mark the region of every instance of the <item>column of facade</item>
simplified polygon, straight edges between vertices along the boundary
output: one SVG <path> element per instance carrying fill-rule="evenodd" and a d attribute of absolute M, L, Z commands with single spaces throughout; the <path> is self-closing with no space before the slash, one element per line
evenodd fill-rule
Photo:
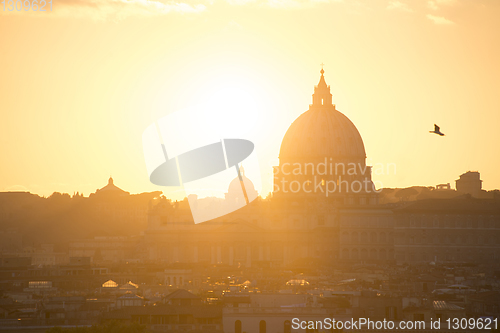
<path fill-rule="evenodd" d="M 217 263 L 216 260 L 216 251 L 215 246 L 211 246 L 211 252 L 210 250 L 211 258 L 211 264 L 215 264 Z"/>
<path fill-rule="evenodd" d="M 231 265 L 232 266 L 234 262 L 234 247 L 231 245 L 229 248 L 229 265 Z"/>
<path fill-rule="evenodd" d="M 267 245 L 266 243 L 265 248 L 265 259 L 266 261 L 270 261 L 271 259 L 271 250 L 270 245 Z"/>
<path fill-rule="evenodd" d="M 217 246 L 216 251 L 217 249 L 217 255 L 216 257 L 217 263 L 222 263 L 222 251 L 221 246 Z"/>
<path fill-rule="evenodd" d="M 251 259 L 252 261 L 251 254 L 251 246 L 248 245 L 246 248 L 247 255 L 246 258 L 246 267 L 251 267 Z"/>
<path fill-rule="evenodd" d="M 194 263 L 198 263 L 198 246 L 194 246 L 193 255 L 193 261 Z"/>

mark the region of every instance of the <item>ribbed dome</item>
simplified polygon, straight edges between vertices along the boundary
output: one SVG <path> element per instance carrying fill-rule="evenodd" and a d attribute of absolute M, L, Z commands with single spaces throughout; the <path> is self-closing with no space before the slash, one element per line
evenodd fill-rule
<path fill-rule="evenodd" d="M 332 108 L 325 108 L 321 110 L 310 110 L 304 113 L 293 122 L 287 131 L 282 142 L 280 152 L 280 159 L 289 159 L 296 160 L 304 158 L 325 158 L 323 157 L 365 159 L 366 155 L 362 139 L 354 124 L 344 115 L 340 112 Z"/>
<path fill-rule="evenodd" d="M 313 103 L 308 111 L 304 113 L 293 122 L 287 131 L 282 141 L 279 157 L 281 161 L 285 160 L 292 161 L 319 159 L 330 158 L 355 161 L 361 159 L 365 159 L 366 155 L 362 139 L 354 124 L 343 114 L 335 109 L 335 107 L 332 103 L 332 96 L 330 92 L 330 87 L 326 85 L 322 70 L 319 84 L 315 88 L 313 96 Z"/>

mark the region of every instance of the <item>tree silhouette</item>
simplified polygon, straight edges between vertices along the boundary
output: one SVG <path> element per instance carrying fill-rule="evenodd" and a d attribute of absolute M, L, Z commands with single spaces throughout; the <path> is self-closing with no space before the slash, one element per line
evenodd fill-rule
<path fill-rule="evenodd" d="M 144 333 L 148 332 L 145 325 L 141 325 L 137 323 L 133 323 L 129 324 L 116 321 L 110 321 L 105 323 L 88 327 L 63 328 L 59 327 L 54 327 L 46 331 L 46 333 Z"/>

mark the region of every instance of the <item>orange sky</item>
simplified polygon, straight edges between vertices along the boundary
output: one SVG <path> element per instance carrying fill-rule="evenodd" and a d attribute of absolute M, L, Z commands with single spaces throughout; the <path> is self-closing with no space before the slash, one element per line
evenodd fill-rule
<path fill-rule="evenodd" d="M 116 185 L 132 193 L 162 189 L 148 182 L 141 141 L 142 131 L 155 120 L 171 112 L 200 103 L 215 95 L 222 99 L 228 88 L 245 89 L 259 106 L 254 113 L 240 112 L 235 102 L 234 116 L 252 124 L 251 136 L 256 145 L 263 178 L 264 195 L 272 189 L 272 165 L 276 165 L 281 140 L 292 121 L 309 107 L 314 85 L 318 83 L 320 63 L 325 62 L 325 77 L 337 108 L 351 119 L 361 133 L 370 165 L 396 163 L 396 174 L 372 176 L 386 187 L 401 187 L 454 182 L 462 172 L 480 170 L 484 189 L 500 188 L 499 155 L 500 130 L 500 2 L 496 0 L 400 0 L 199 0 L 186 2 L 105 0 L 99 1 L 53 0 L 53 12 L 5 12 L 0 6 L 0 157 L 0 190 L 24 189 L 47 196 L 55 191 L 88 194 L 105 185 L 111 173 Z M 435 122 L 440 125 L 445 137 L 428 134 Z"/>

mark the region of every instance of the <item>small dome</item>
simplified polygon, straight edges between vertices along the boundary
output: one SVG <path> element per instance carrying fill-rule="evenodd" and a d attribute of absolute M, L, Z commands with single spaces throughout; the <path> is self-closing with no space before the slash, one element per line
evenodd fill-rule
<path fill-rule="evenodd" d="M 236 178 L 232 180 L 229 186 L 228 190 L 228 194 L 231 195 L 236 195 L 242 192 L 240 181 L 238 177 L 236 177 Z M 255 188 L 253 182 L 243 174 L 242 176 L 245 189 L 247 193 L 247 194 L 255 192 Z"/>
<path fill-rule="evenodd" d="M 110 194 L 111 193 L 114 195 L 129 195 L 129 192 L 127 192 L 121 189 L 115 185 L 112 177 L 111 176 L 108 180 L 108 184 L 102 188 L 96 190 L 95 194 L 101 194 L 106 193 Z"/>
<path fill-rule="evenodd" d="M 228 188 L 228 192 L 225 194 L 225 199 L 231 204 L 235 203 L 239 205 L 245 202 L 248 203 L 252 201 L 257 198 L 258 194 L 253 183 L 249 178 L 245 176 L 245 171 L 242 165 L 239 170 L 239 175 L 231 181 Z M 243 182 L 246 194 L 246 199 L 241 185 L 240 177 Z"/>

